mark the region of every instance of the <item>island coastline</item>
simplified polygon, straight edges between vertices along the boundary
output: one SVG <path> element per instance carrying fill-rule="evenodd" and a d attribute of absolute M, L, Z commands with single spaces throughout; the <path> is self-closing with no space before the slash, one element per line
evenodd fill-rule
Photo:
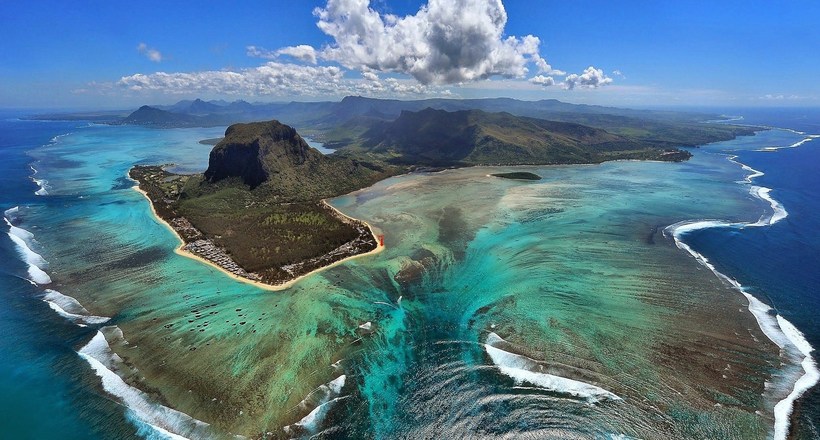
<path fill-rule="evenodd" d="M 148 202 L 152 216 L 157 221 L 171 231 L 179 243 L 174 250 L 175 254 L 191 259 L 209 266 L 237 281 L 268 291 L 279 291 L 288 289 L 303 279 L 317 273 L 357 258 L 374 255 L 383 251 L 385 246 L 380 243 L 377 235 L 373 228 L 368 222 L 350 217 L 323 200 L 319 202 L 339 215 L 353 221 L 360 222 L 367 227 L 377 244 L 375 249 L 362 253 L 355 254 L 319 267 L 279 284 L 270 284 L 237 275 L 216 263 L 184 249 L 186 243 L 175 228 L 158 214 L 148 193 L 140 188 L 138 184 L 131 188 L 142 195 Z"/>

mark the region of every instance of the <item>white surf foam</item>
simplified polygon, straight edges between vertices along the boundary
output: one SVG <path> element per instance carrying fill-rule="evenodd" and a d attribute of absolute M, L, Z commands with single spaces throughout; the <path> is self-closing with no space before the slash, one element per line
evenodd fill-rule
<path fill-rule="evenodd" d="M 820 381 L 820 372 L 811 354 L 814 349 L 807 341 L 802 333 L 792 324 L 780 315 L 777 315 L 777 320 L 780 328 L 793 346 L 797 348 L 804 357 L 801 363 L 801 365 L 805 373 L 796 381 L 792 390 L 788 396 L 776 404 L 774 409 L 775 417 L 775 439 L 786 439 L 788 435 L 791 414 L 794 406 L 794 402 L 804 394 L 809 389 L 815 385 Z"/>
<path fill-rule="evenodd" d="M 39 189 L 35 191 L 35 195 L 42 196 L 48 195 L 47 186 L 49 182 L 45 179 L 39 179 L 35 177 L 38 172 L 32 165 L 28 165 L 32 172 L 30 178 L 34 183 L 38 185 Z M 52 139 L 52 143 L 56 141 L 57 137 Z"/>
<path fill-rule="evenodd" d="M 317 402 L 324 403 L 339 395 L 346 382 L 346 375 L 340 375 L 339 377 L 329 382 L 318 387 L 310 393 L 300 402 L 299 407 L 306 409 L 310 407 L 312 402 L 314 407 Z"/>
<path fill-rule="evenodd" d="M 750 193 L 754 196 L 769 203 L 772 212 L 769 216 L 765 214 L 755 223 L 733 223 L 720 220 L 702 220 L 681 222 L 668 226 L 663 233 L 671 233 L 677 247 L 686 251 L 718 277 L 743 294 L 749 302 L 748 309 L 755 318 L 762 332 L 781 349 L 781 356 L 792 362 L 799 362 L 805 374 L 796 380 L 790 394 L 774 405 L 774 440 L 783 440 L 787 438 L 791 412 L 795 401 L 807 390 L 820 381 L 820 373 L 810 353 L 814 350 L 799 331 L 786 319 L 775 313 L 773 309 L 750 294 L 746 290 L 738 281 L 718 271 L 708 259 L 685 243 L 682 238 L 688 233 L 697 230 L 718 227 L 732 227 L 737 228 L 770 226 L 787 217 L 788 213 L 781 203 L 770 196 L 770 188 L 751 186 Z M 747 183 L 762 173 L 736 161 L 734 157 L 729 159 L 753 173 L 745 179 Z"/>
<path fill-rule="evenodd" d="M 51 289 L 46 289 L 42 299 L 58 314 L 80 326 L 95 325 L 101 324 L 106 322 L 111 318 L 91 315 L 75 298 Z"/>
<path fill-rule="evenodd" d="M 14 226 L 8 218 L 4 219 L 9 229 L 9 233 L 16 236 L 25 241 L 31 240 L 34 236 L 32 233 L 24 229 Z"/>
<path fill-rule="evenodd" d="M 728 157 L 728 160 L 740 166 L 745 171 L 751 173 L 745 177 L 743 181 L 738 183 L 746 183 L 751 184 L 753 180 L 766 174 L 761 171 L 757 170 L 751 167 L 736 160 L 738 156 L 734 155 Z"/>
<path fill-rule="evenodd" d="M 565 394 L 584 399 L 592 404 L 602 400 L 622 400 L 617 395 L 600 387 L 580 381 L 536 371 L 542 366 L 536 361 L 528 357 L 508 352 L 494 346 L 494 345 L 505 341 L 492 331 L 488 336 L 484 347 L 489 356 L 502 373 L 512 378 L 517 385 L 528 383 L 553 392 Z"/>
<path fill-rule="evenodd" d="M 33 182 L 39 186 L 39 190 L 35 191 L 35 195 L 42 196 L 48 195 L 47 187 L 48 181 L 44 179 L 40 179 L 32 178 Z"/>
<path fill-rule="evenodd" d="M 768 152 L 777 151 L 781 149 L 794 148 L 800 147 L 800 146 L 817 138 L 819 135 L 809 135 L 803 139 L 787 146 L 783 146 L 765 147 L 756 151 L 764 151 Z M 800 132 L 794 132 L 798 134 L 804 135 L 804 133 Z"/>
<path fill-rule="evenodd" d="M 286 433 L 290 433 L 295 432 L 294 428 L 299 427 L 306 430 L 311 433 L 317 432 L 321 422 L 324 418 L 329 410 L 338 402 L 350 396 L 340 396 L 332 399 L 318 406 L 298 422 L 292 425 L 285 426 Z"/>
<path fill-rule="evenodd" d="M 765 220 L 762 218 L 755 223 L 748 226 L 770 226 L 784 219 L 788 216 L 788 213 L 782 204 L 770 196 L 771 188 L 752 186 L 750 190 L 751 194 L 769 203 L 773 213 Z"/>
<path fill-rule="evenodd" d="M 6 217 L 9 221 L 13 221 L 16 220 L 17 215 L 19 212 L 19 206 L 15 206 L 4 211 L 4 217 Z"/>
<path fill-rule="evenodd" d="M 39 254 L 32 250 L 29 246 L 29 244 L 33 238 L 33 234 L 21 228 L 16 227 L 11 224 L 8 219 L 4 217 L 4 221 L 9 227 L 8 235 L 15 245 L 17 251 L 21 258 L 28 266 L 27 271 L 31 281 L 42 285 L 49 284 L 53 281 L 43 269 L 47 264 L 46 260 Z"/>
<path fill-rule="evenodd" d="M 295 435 L 300 428 L 312 433 L 317 431 L 323 418 L 333 405 L 348 396 L 339 396 L 346 382 L 346 375 L 343 374 L 331 381 L 318 387 L 306 396 L 297 407 L 305 410 L 313 406 L 313 410 L 297 422 L 295 424 L 284 427 L 285 432 L 289 434 L 294 433 Z"/>
<path fill-rule="evenodd" d="M 87 361 L 100 379 L 104 390 L 113 396 L 130 410 L 132 415 L 142 422 L 154 428 L 161 434 L 170 434 L 176 439 L 189 438 L 211 438 L 215 437 L 207 423 L 194 419 L 188 415 L 157 403 L 142 391 L 128 384 L 115 372 L 117 368 L 116 363 L 123 362 L 121 358 L 112 351 L 102 331 L 98 331 L 88 344 L 79 350 L 78 354 Z M 108 330 L 114 329 L 107 326 Z"/>

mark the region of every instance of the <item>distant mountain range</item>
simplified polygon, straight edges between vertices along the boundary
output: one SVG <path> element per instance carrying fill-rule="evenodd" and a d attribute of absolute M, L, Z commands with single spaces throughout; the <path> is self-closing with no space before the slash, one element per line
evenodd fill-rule
<path fill-rule="evenodd" d="M 323 143 L 327 148 L 366 151 L 372 153 L 403 152 L 402 156 L 408 160 L 428 162 L 456 160 L 468 163 L 484 162 L 490 158 L 503 159 L 497 154 L 488 153 L 494 148 L 517 146 L 523 148 L 518 152 L 530 160 L 557 160 L 554 154 L 544 155 L 546 146 L 562 145 L 565 149 L 562 160 L 592 160 L 589 151 L 581 151 L 579 145 L 588 141 L 574 137 L 582 128 L 604 130 L 595 134 L 598 149 L 607 151 L 649 148 L 670 149 L 724 140 L 753 132 L 752 128 L 718 124 L 704 124 L 703 121 L 721 118 L 713 114 L 666 111 L 625 109 L 593 105 L 571 104 L 552 99 L 536 101 L 524 101 L 507 98 L 477 99 L 430 99 L 406 101 L 349 96 L 337 102 L 299 102 L 261 103 L 191 100 L 184 100 L 168 106 L 143 106 L 123 117 L 122 112 L 112 112 L 54 115 L 41 115 L 39 119 L 75 119 L 94 116 L 94 121 L 115 124 L 131 124 L 157 128 L 224 126 L 242 122 L 278 120 Z M 469 151 L 458 150 L 420 155 L 407 142 L 411 140 L 458 139 L 462 146 L 475 142 L 477 149 Z M 432 117 L 431 125 L 411 126 Z M 519 140 L 509 136 L 510 127 L 514 127 Z"/>

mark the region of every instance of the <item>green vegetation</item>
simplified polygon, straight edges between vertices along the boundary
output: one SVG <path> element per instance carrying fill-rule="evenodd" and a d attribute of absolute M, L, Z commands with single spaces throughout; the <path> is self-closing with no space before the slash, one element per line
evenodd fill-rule
<path fill-rule="evenodd" d="M 158 166 L 139 166 L 131 169 L 130 176 L 139 182 L 141 189 L 147 193 L 158 215 L 168 222 L 187 244 L 205 237 L 218 247 L 225 250 L 227 255 L 247 272 L 258 275 L 261 280 L 270 284 L 278 284 L 328 263 L 327 261 L 301 266 L 290 272 L 282 268 L 322 256 L 350 242 L 364 240 L 359 246 L 336 259 L 375 249 L 375 242 L 367 231 L 363 234 L 362 225 L 340 219 L 338 215 L 324 204 L 307 202 L 279 204 L 262 202 L 253 192 L 241 187 L 227 188 L 197 197 L 187 196 L 185 188 L 202 184 L 202 175 L 184 176 L 171 174 Z"/>
<path fill-rule="evenodd" d="M 227 129 L 225 138 L 211 150 L 208 167 L 200 184 L 186 186 L 185 192 L 188 197 L 199 197 L 212 193 L 244 186 L 252 190 L 257 203 L 309 202 L 314 203 L 321 199 L 337 196 L 368 186 L 375 182 L 404 171 L 404 167 L 388 165 L 381 162 L 339 155 L 326 156 L 309 146 L 293 128 L 275 121 L 232 125 Z"/>
<path fill-rule="evenodd" d="M 684 160 L 691 156 L 688 152 L 668 147 L 667 142 L 659 146 L 652 142 L 627 138 L 600 129 L 574 123 L 550 121 L 513 115 L 508 113 L 489 113 L 478 110 L 450 111 L 428 109 L 417 112 L 404 111 L 394 122 L 381 122 L 362 134 L 359 140 L 339 151 L 364 154 L 390 163 L 435 166 L 454 166 L 492 164 L 514 165 L 521 164 L 549 164 L 592 163 L 621 159 L 645 159 L 675 161 Z"/>
<path fill-rule="evenodd" d="M 491 174 L 492 176 L 501 178 L 517 180 L 528 180 L 537 181 L 542 179 L 542 177 L 536 174 L 528 172 L 510 172 L 506 173 L 499 173 Z"/>

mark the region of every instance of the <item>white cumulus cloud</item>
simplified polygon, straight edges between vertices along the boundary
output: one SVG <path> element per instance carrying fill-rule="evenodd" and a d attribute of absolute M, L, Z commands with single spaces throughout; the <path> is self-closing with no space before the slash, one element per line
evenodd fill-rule
<path fill-rule="evenodd" d="M 255 46 L 246 46 L 246 53 L 248 56 L 267 59 L 274 59 L 278 58 L 282 55 L 286 55 L 307 63 L 313 64 L 317 64 L 317 52 L 311 45 L 299 45 L 293 46 L 284 47 L 274 51 L 268 50 L 264 48 Z"/>
<path fill-rule="evenodd" d="M 555 85 L 555 79 L 549 76 L 540 75 L 538 75 L 530 79 L 530 82 L 534 84 L 541 85 L 546 87 Z"/>
<path fill-rule="evenodd" d="M 162 61 L 163 59 L 162 53 L 152 47 L 148 47 L 146 43 L 140 43 L 137 47 L 137 51 L 145 56 L 150 60 L 157 63 Z"/>
<path fill-rule="evenodd" d="M 504 77 L 507 84 L 523 85 L 532 89 L 557 85 L 567 90 L 597 88 L 614 82 L 601 70 L 591 66 L 580 74 L 569 74 L 550 65 L 539 51 L 541 40 L 535 35 L 511 36 L 504 34 L 508 16 L 501 0 L 429 0 L 413 14 L 402 16 L 380 12 L 371 6 L 371 0 L 326 0 L 325 5 L 314 9 L 318 28 L 330 38 L 321 48 L 304 44 L 269 50 L 259 46 L 246 46 L 246 55 L 267 60 L 258 67 L 190 72 L 139 74 L 121 77 L 116 86 L 134 93 L 148 92 L 191 95 L 198 94 L 243 96 L 326 97 L 359 94 L 371 96 L 446 95 L 451 92 L 443 87 L 450 84 L 460 88 L 483 83 L 494 77 Z M 156 63 L 165 59 L 160 52 L 141 42 L 137 51 Z"/>
<path fill-rule="evenodd" d="M 611 77 L 606 76 L 602 69 L 597 69 L 590 65 L 582 74 L 571 74 L 566 76 L 562 84 L 563 88 L 570 90 L 577 88 L 585 88 L 592 89 L 604 86 L 612 83 L 613 81 Z"/>
<path fill-rule="evenodd" d="M 371 8 L 369 0 L 328 0 L 325 7 L 315 9 L 314 14 L 319 18 L 318 27 L 335 41 L 321 49 L 320 58 L 336 62 L 350 69 L 405 73 L 423 84 L 449 84 L 484 79 L 494 75 L 520 78 L 528 74 L 527 63 L 541 61 L 539 69 L 552 69 L 538 54 L 539 39 L 531 34 L 523 37 L 504 36 L 507 15 L 501 0 L 431 0 L 415 14 L 402 17 L 389 14 L 382 14 Z"/>
<path fill-rule="evenodd" d="M 375 74 L 368 75 L 366 71 L 362 79 L 353 79 L 345 78 L 343 69 L 337 66 L 311 66 L 271 61 L 257 67 L 249 69 L 190 72 L 136 74 L 120 78 L 115 85 L 135 93 L 161 93 L 185 95 L 209 94 L 239 96 L 320 97 L 326 96 L 365 95 L 384 94 L 398 97 L 412 95 L 445 95 L 450 93 L 435 86 L 426 86 L 412 80 L 401 80 L 394 78 L 382 80 Z"/>
<path fill-rule="evenodd" d="M 312 64 L 317 64 L 317 57 L 316 50 L 312 46 L 308 45 L 298 45 L 282 48 L 277 50 L 277 54 L 282 55 L 287 55 L 305 62 L 308 62 Z"/>
<path fill-rule="evenodd" d="M 363 71 L 362 73 L 362 77 L 370 81 L 372 81 L 376 82 L 380 80 L 379 76 L 375 72 L 369 71 Z"/>

